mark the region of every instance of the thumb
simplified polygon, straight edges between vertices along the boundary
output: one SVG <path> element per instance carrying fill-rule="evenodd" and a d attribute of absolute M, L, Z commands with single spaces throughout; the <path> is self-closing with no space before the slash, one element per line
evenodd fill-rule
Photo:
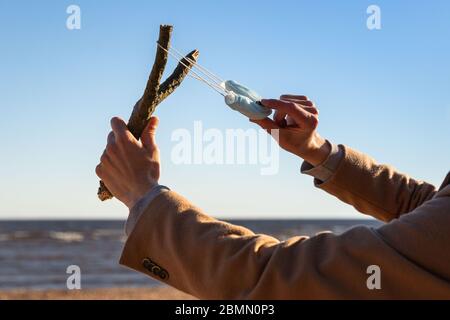
<path fill-rule="evenodd" d="M 157 147 L 156 144 L 155 136 L 157 127 L 159 123 L 159 119 L 156 117 L 151 117 L 141 136 L 141 141 L 144 147 L 148 149 L 153 149 Z"/>

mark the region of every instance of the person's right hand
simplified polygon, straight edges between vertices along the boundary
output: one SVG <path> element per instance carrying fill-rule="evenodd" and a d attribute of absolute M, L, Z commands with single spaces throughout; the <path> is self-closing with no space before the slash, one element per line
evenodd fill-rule
<path fill-rule="evenodd" d="M 96 168 L 96 173 L 113 195 L 127 206 L 131 210 L 138 201 L 149 191 L 158 184 L 158 180 L 160 175 L 160 163 L 159 150 L 155 138 L 156 129 L 158 125 L 159 121 L 157 117 L 151 117 L 139 140 L 136 139 L 128 129 L 126 123 L 118 117 L 114 117 L 111 121 L 112 131 L 108 136 L 106 149 L 100 159 L 100 163 Z"/>
<path fill-rule="evenodd" d="M 331 151 L 331 147 L 328 142 L 317 133 L 318 119 L 318 111 L 313 102 L 309 100 L 306 96 L 292 95 L 283 95 L 278 99 L 265 99 L 261 100 L 261 105 L 275 110 L 273 120 L 268 118 L 260 120 L 250 120 L 270 132 L 275 129 L 279 129 L 279 136 L 277 141 L 282 148 L 302 158 L 306 161 L 315 166 L 320 164 L 325 161 Z"/>

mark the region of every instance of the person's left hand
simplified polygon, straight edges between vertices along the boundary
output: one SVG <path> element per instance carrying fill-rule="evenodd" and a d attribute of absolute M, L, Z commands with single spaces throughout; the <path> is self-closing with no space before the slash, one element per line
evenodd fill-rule
<path fill-rule="evenodd" d="M 113 195 L 131 209 L 141 197 L 145 195 L 151 188 L 158 184 L 158 180 L 160 176 L 160 165 L 159 150 L 156 144 L 155 137 L 156 130 L 159 120 L 155 117 L 151 117 L 147 126 L 143 132 L 139 141 L 133 136 L 122 119 L 116 117 L 111 120 L 112 131 L 108 136 L 107 146 L 100 160 L 100 164 L 96 168 L 96 173 Z"/>

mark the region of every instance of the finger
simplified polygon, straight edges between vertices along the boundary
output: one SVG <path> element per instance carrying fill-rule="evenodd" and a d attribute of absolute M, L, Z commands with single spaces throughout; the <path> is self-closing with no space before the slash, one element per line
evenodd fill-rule
<path fill-rule="evenodd" d="M 280 100 L 284 101 L 291 102 L 299 104 L 303 106 L 314 106 L 314 102 L 313 102 L 309 100 L 299 100 L 291 98 L 280 98 Z"/>
<path fill-rule="evenodd" d="M 115 141 L 115 138 L 112 138 L 108 137 L 110 141 L 108 141 L 108 143 L 106 147 L 105 152 L 108 156 L 110 159 L 117 158 L 120 154 L 120 150 L 118 145 Z"/>
<path fill-rule="evenodd" d="M 96 174 L 108 189 L 111 192 L 112 187 L 111 189 L 108 182 L 113 181 L 112 177 L 113 177 L 109 171 L 105 170 L 101 164 L 99 164 L 96 168 L 95 170 Z"/>
<path fill-rule="evenodd" d="M 128 130 L 126 124 L 123 119 L 122 119 L 118 117 L 113 117 L 111 120 L 111 126 L 113 130 L 114 134 L 126 134 L 124 133 Z"/>
<path fill-rule="evenodd" d="M 307 112 L 303 110 L 295 103 L 276 99 L 264 99 L 260 101 L 264 106 L 277 110 L 281 112 L 285 113 L 290 116 L 299 124 L 306 119 L 304 114 Z"/>
<path fill-rule="evenodd" d="M 150 150 L 157 148 L 155 136 L 156 136 L 156 131 L 159 123 L 159 119 L 156 117 L 151 117 L 148 123 L 141 136 L 141 140 L 144 147 Z"/>
<path fill-rule="evenodd" d="M 286 120 L 286 113 L 282 112 L 278 110 L 276 110 L 274 116 L 274 120 L 277 125 L 282 128 L 286 126 L 287 125 Z"/>
<path fill-rule="evenodd" d="M 307 96 L 303 95 L 296 95 L 288 94 L 284 94 L 280 96 L 280 99 L 291 99 L 299 101 L 305 101 L 309 100 Z"/>
<path fill-rule="evenodd" d="M 119 164 L 123 163 L 123 157 L 122 157 L 116 144 L 114 143 L 110 143 L 112 144 L 108 144 L 100 159 L 100 163 L 105 169 L 106 170 L 110 172 L 114 171 L 115 172 L 124 172 L 123 167 Z"/>
<path fill-rule="evenodd" d="M 114 168 L 110 167 L 109 167 L 103 163 L 99 163 L 96 167 L 95 171 L 97 176 L 103 181 L 108 180 L 108 177 L 117 177 L 118 175 L 117 171 Z"/>
<path fill-rule="evenodd" d="M 319 110 L 316 107 L 313 101 L 295 101 L 294 99 L 290 99 L 286 98 L 287 99 L 282 99 L 283 101 L 292 102 L 296 103 L 298 105 L 305 110 L 313 114 L 317 115 L 319 114 Z"/>
<path fill-rule="evenodd" d="M 97 176 L 101 179 L 102 179 L 104 173 L 101 164 L 98 164 L 95 169 L 95 172 Z"/>
<path fill-rule="evenodd" d="M 270 133 L 270 130 L 274 129 L 278 129 L 280 128 L 274 121 L 269 118 L 264 118 L 266 119 L 258 120 L 249 120 L 252 122 L 258 125 L 269 133 Z"/>
<path fill-rule="evenodd" d="M 105 170 L 110 170 L 113 166 L 111 158 L 107 151 L 108 150 L 105 150 L 100 158 L 100 162 L 101 166 L 105 168 Z"/>
<path fill-rule="evenodd" d="M 319 115 L 319 110 L 314 106 L 311 107 L 301 106 L 303 109 L 310 113 L 315 115 Z"/>
<path fill-rule="evenodd" d="M 115 141 L 114 132 L 112 131 L 108 134 L 107 139 L 107 144 L 111 144 L 116 142 Z"/>
<path fill-rule="evenodd" d="M 111 119 L 111 126 L 114 134 L 115 140 L 117 143 L 121 144 L 128 142 L 133 142 L 137 143 L 137 141 L 128 129 L 126 123 L 122 119 L 118 117 L 115 117 Z"/>
<path fill-rule="evenodd" d="M 100 158 L 100 163 L 104 163 L 106 159 L 108 156 L 107 157 L 107 153 L 106 149 L 105 149 Z"/>
<path fill-rule="evenodd" d="M 288 101 L 296 103 L 301 105 L 304 109 L 313 114 L 319 115 L 319 111 L 315 105 L 316 104 L 312 101 L 308 100 L 308 97 L 303 95 L 281 95 L 280 100 Z"/>

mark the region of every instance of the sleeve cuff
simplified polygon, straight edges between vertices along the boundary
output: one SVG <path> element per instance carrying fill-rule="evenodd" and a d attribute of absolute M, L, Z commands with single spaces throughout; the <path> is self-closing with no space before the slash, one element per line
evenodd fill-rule
<path fill-rule="evenodd" d="M 130 211 L 128 218 L 125 225 L 125 232 L 128 237 L 133 230 L 139 219 L 142 214 L 145 210 L 156 197 L 162 193 L 171 190 L 167 187 L 162 185 L 156 185 L 147 192 L 134 206 Z"/>
<path fill-rule="evenodd" d="M 340 145 L 331 144 L 328 140 L 327 142 L 331 145 L 331 151 L 329 155 L 325 161 L 319 165 L 315 166 L 305 161 L 301 164 L 301 173 L 309 175 L 317 179 L 319 183 L 327 181 L 334 173 L 338 167 L 340 162 L 344 158 L 344 153 Z"/>

